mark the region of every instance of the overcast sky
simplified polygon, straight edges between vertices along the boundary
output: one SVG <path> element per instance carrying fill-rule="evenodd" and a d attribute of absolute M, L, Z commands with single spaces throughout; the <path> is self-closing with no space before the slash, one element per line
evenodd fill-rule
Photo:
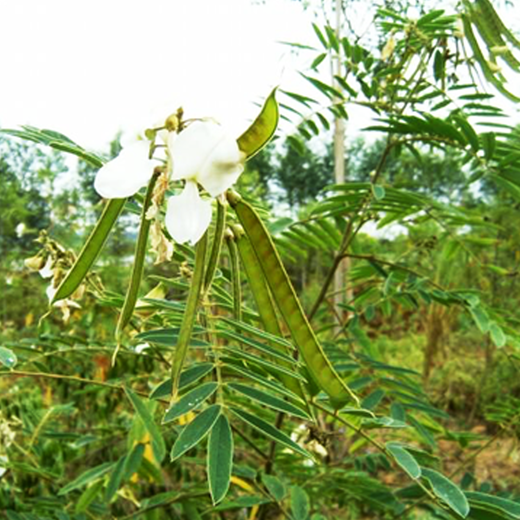
<path fill-rule="evenodd" d="M 276 40 L 307 41 L 311 38 L 310 13 L 304 13 L 299 2 L 278 0 L 255 5 L 249 0 L 18 0 L 14 1 L 0 0 L 0 47 L 2 80 L 0 84 L 0 126 L 5 128 L 25 124 L 61 131 L 87 148 L 104 149 L 119 129 L 135 127 L 136 123 L 150 124 L 148 112 L 169 113 L 182 104 L 191 116 L 209 115 L 218 118 L 239 134 L 256 111 L 253 102 L 261 101 L 275 85 L 294 81 L 289 47 L 278 44 Z"/>
<path fill-rule="evenodd" d="M 188 117 L 212 116 L 231 127 L 231 131 L 239 135 L 259 110 L 252 102 L 261 102 L 276 84 L 295 91 L 300 89 L 297 70 L 304 70 L 305 58 L 296 59 L 288 46 L 280 45 L 279 40 L 317 44 L 311 25 L 313 12 L 303 10 L 299 1 L 286 0 L 138 0 L 0 0 L 0 54 L 1 58 L 0 107 L 0 127 L 6 128 L 26 124 L 60 131 L 87 148 L 104 151 L 119 130 L 136 129 L 156 123 L 157 114 L 163 117 L 182 105 Z M 368 115 L 351 106 L 348 136 L 369 123 Z M 355 23 L 357 30 L 365 17 L 359 10 L 349 14 L 361 17 Z M 517 11 L 503 14 L 515 26 Z M 511 89 L 515 90 L 518 79 L 514 77 Z"/>

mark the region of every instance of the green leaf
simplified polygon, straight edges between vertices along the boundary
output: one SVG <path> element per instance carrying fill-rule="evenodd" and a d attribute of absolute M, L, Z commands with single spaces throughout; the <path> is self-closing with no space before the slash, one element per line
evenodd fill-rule
<path fill-rule="evenodd" d="M 322 92 L 325 96 L 332 100 L 343 99 L 343 95 L 342 92 L 319 80 L 317 78 L 311 77 L 301 73 L 302 76 L 308 81 L 316 88 Z"/>
<path fill-rule="evenodd" d="M 428 468 L 422 468 L 422 477 L 426 479 L 430 484 L 435 495 L 439 498 L 455 512 L 459 515 L 464 518 L 469 514 L 469 505 L 465 496 L 458 486 L 457 486 L 447 478 L 439 473 Z"/>
<path fill-rule="evenodd" d="M 260 113 L 249 128 L 238 138 L 237 143 L 240 150 L 246 154 L 246 158 L 249 159 L 255 155 L 270 141 L 274 134 L 278 125 L 279 117 L 279 111 L 277 102 L 275 97 L 276 89 L 275 87 L 263 105 Z"/>
<path fill-rule="evenodd" d="M 413 479 L 417 479 L 422 475 L 421 469 L 419 465 L 413 456 L 400 446 L 396 444 L 392 443 L 387 443 L 386 447 L 388 451 L 392 456 L 398 465 Z"/>
<path fill-rule="evenodd" d="M 123 480 L 126 480 L 132 477 L 133 474 L 138 471 L 142 461 L 145 449 L 145 443 L 137 443 L 132 450 L 125 458 L 125 461 L 123 471 Z"/>
<path fill-rule="evenodd" d="M 489 327 L 489 332 L 492 340 L 496 347 L 501 348 L 506 344 L 506 337 L 502 329 L 496 322 L 492 322 Z"/>
<path fill-rule="evenodd" d="M 268 393 L 249 386 L 237 383 L 231 383 L 227 386 L 261 404 L 303 419 L 307 421 L 311 419 L 309 415 L 301 409 L 279 398 Z"/>
<path fill-rule="evenodd" d="M 199 380 L 211 371 L 214 367 L 213 363 L 207 362 L 194 365 L 188 368 L 181 373 L 179 385 L 179 390 L 184 388 Z M 168 397 L 171 395 L 172 385 L 172 381 L 170 377 L 154 389 L 150 395 L 150 399 L 158 399 Z"/>
<path fill-rule="evenodd" d="M 230 426 L 227 417 L 221 413 L 211 431 L 208 444 L 208 455 L 207 457 L 209 486 L 214 506 L 221 501 L 225 496 L 229 488 L 232 468 L 233 454 L 233 438 Z"/>
<path fill-rule="evenodd" d="M 159 428 L 155 422 L 148 408 L 143 402 L 132 390 L 125 386 L 125 392 L 128 398 L 131 402 L 136 412 L 150 435 L 153 453 L 159 463 L 163 460 L 166 453 L 166 449 L 163 437 Z"/>
<path fill-rule="evenodd" d="M 218 382 L 209 382 L 196 387 L 184 395 L 166 412 L 162 422 L 163 424 L 172 421 L 185 414 L 197 408 L 215 392 L 218 386 Z"/>
<path fill-rule="evenodd" d="M 319 27 L 314 23 L 312 23 L 312 26 L 315 32 L 315 33 L 322 44 L 328 51 L 329 48 L 328 43 L 321 31 Z"/>
<path fill-rule="evenodd" d="M 113 469 L 108 483 L 105 492 L 105 502 L 109 503 L 119 488 L 123 479 L 124 473 L 124 468 L 127 457 L 123 455 L 116 463 Z"/>
<path fill-rule="evenodd" d="M 0 347 L 0 363 L 8 368 L 13 368 L 17 363 L 17 357 L 13 351 L 5 347 Z"/>
<path fill-rule="evenodd" d="M 489 317 L 484 309 L 480 306 L 473 306 L 468 309 L 479 329 L 484 335 L 489 331 L 490 325 Z"/>
<path fill-rule="evenodd" d="M 213 405 L 200 413 L 196 418 L 185 427 L 171 449 L 171 460 L 174 461 L 199 443 L 210 431 L 216 422 L 221 412 L 221 405 Z"/>
<path fill-rule="evenodd" d="M 223 347 L 224 354 L 235 355 L 239 359 L 241 359 L 262 367 L 268 371 L 287 375 L 295 379 L 305 381 L 305 378 L 293 370 L 290 370 L 282 366 L 278 363 L 271 362 L 261 357 L 239 349 L 238 348 L 227 346 L 229 347 Z"/>
<path fill-rule="evenodd" d="M 291 509 L 293 516 L 295 520 L 307 520 L 310 512 L 310 505 L 309 498 L 307 494 L 304 489 L 298 486 L 293 486 L 291 489 Z"/>
<path fill-rule="evenodd" d="M 269 379 L 251 370 L 230 363 L 223 365 L 228 369 L 242 376 L 247 379 L 255 382 L 273 391 L 298 402 L 303 403 L 302 399 L 296 394 L 275 381 Z"/>
<path fill-rule="evenodd" d="M 248 495 L 246 496 L 240 496 L 235 499 L 231 501 L 225 501 L 221 504 L 212 510 L 212 512 L 227 511 L 225 510 L 250 508 L 271 502 L 272 501 L 264 496 L 254 496 Z"/>
<path fill-rule="evenodd" d="M 112 228 L 125 205 L 126 199 L 112 199 L 106 205 L 103 212 L 94 229 L 87 240 L 74 264 L 61 283 L 58 288 L 51 303 L 64 299 L 71 295 L 80 285 L 88 273 L 104 245 Z"/>
<path fill-rule="evenodd" d="M 312 459 L 311 454 L 294 442 L 290 437 L 262 419 L 237 408 L 230 406 L 230 410 L 241 419 L 261 433 L 281 444 L 293 450 L 294 451 Z"/>
<path fill-rule="evenodd" d="M 104 485 L 104 481 L 98 481 L 89 486 L 82 494 L 79 498 L 76 504 L 74 511 L 77 514 L 85 512 L 94 500 L 101 489 Z"/>
<path fill-rule="evenodd" d="M 520 503 L 499 497 L 479 492 L 466 492 L 465 494 L 472 506 L 475 504 L 481 505 L 483 509 L 489 509 L 493 511 L 502 512 L 515 519 L 520 520 Z"/>
<path fill-rule="evenodd" d="M 78 145 L 68 137 L 56 131 L 45 129 L 41 129 L 27 125 L 23 125 L 23 130 L 5 129 L 0 129 L 0 133 L 4 133 L 16 137 L 43 144 L 65 152 L 73 154 L 88 162 L 96 168 L 100 168 L 103 164 L 103 160 L 95 154 L 88 152 Z"/>
<path fill-rule="evenodd" d="M 376 200 L 382 200 L 385 196 L 386 193 L 384 187 L 379 185 L 372 184 L 372 191 L 374 196 Z"/>
<path fill-rule="evenodd" d="M 274 497 L 277 502 L 281 502 L 285 496 L 286 492 L 286 489 L 282 481 L 278 478 L 274 476 L 266 474 L 262 474 L 262 481 L 265 486 L 270 494 Z"/>
<path fill-rule="evenodd" d="M 88 470 L 83 473 L 78 477 L 64 486 L 58 493 L 58 497 L 64 495 L 74 490 L 82 487 L 100 478 L 109 471 L 110 471 L 115 464 L 111 462 L 107 462 L 97 466 Z"/>

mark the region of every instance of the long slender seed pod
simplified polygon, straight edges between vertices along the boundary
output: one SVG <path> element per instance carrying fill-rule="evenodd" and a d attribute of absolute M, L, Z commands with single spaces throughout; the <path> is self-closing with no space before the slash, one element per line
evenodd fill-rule
<path fill-rule="evenodd" d="M 261 267 L 251 244 L 241 225 L 234 225 L 233 230 L 240 258 L 260 317 L 266 331 L 277 336 L 282 337 L 282 335 L 272 296 L 266 284 L 264 276 Z M 280 374 L 280 379 L 286 387 L 306 401 L 304 392 L 300 382 L 283 374 Z M 280 362 L 289 369 L 292 364 Z"/>
<path fill-rule="evenodd" d="M 138 296 L 139 289 L 143 275 L 149 232 L 152 221 L 146 216 L 151 203 L 154 189 L 160 173 L 158 170 L 153 175 L 148 185 L 142 208 L 140 227 L 136 247 L 130 283 L 127 290 L 124 303 L 117 323 L 116 334 L 117 347 L 112 360 L 114 365 L 120 344 L 122 334 L 124 329 L 129 322 L 132 316 Z"/>
<path fill-rule="evenodd" d="M 113 199 L 107 202 L 102 214 L 79 254 L 73 266 L 59 286 L 53 298 L 52 303 L 68 297 L 78 288 L 97 258 L 105 243 L 113 226 L 117 220 L 123 209 L 127 199 Z"/>
<path fill-rule="evenodd" d="M 242 303 L 242 299 L 240 277 L 240 265 L 237 247 L 232 230 L 228 228 L 225 233 L 225 237 L 230 259 L 230 266 L 233 301 L 233 316 L 236 321 L 241 321 L 242 313 L 241 309 Z"/>
<path fill-rule="evenodd" d="M 482 15 L 493 28 L 497 32 L 501 34 L 507 38 L 516 48 L 520 49 L 520 42 L 511 32 L 506 26 L 495 10 L 492 4 L 489 0 L 476 0 L 476 4 L 481 11 Z"/>
<path fill-rule="evenodd" d="M 493 54 L 494 49 L 499 48 L 503 50 L 500 56 L 509 66 L 513 70 L 519 72 L 520 63 L 508 48 L 506 43 L 499 29 L 490 17 L 485 15 L 482 8 L 478 8 L 471 10 L 471 19 L 485 43 L 489 51 Z"/>
<path fill-rule="evenodd" d="M 196 245 L 195 254 L 195 261 L 193 274 L 185 310 L 182 321 L 172 365 L 172 384 L 171 405 L 173 405 L 177 397 L 181 372 L 184 364 L 190 342 L 198 306 L 201 298 L 202 287 L 204 278 L 206 254 L 207 248 L 207 231 Z"/>
<path fill-rule="evenodd" d="M 359 400 L 337 373 L 321 347 L 310 325 L 272 240 L 265 226 L 257 214 L 250 205 L 243 201 L 237 193 L 228 191 L 228 200 L 235 211 L 251 243 L 279 310 L 304 361 L 311 376 L 316 383 L 329 397 L 333 406 L 339 408 L 349 401 L 354 400 L 359 406 Z"/>
<path fill-rule="evenodd" d="M 259 263 L 249 240 L 245 234 L 243 227 L 239 225 L 234 225 L 232 229 L 234 234 L 242 266 L 243 266 L 259 315 L 266 331 L 276 336 L 282 337 L 282 333 L 272 298 L 267 286 Z"/>
<path fill-rule="evenodd" d="M 226 217 L 226 208 L 225 203 L 221 201 L 217 197 L 217 217 L 213 239 L 204 281 L 204 294 L 208 293 L 212 283 L 218 263 L 221 251 L 225 227 Z"/>
<path fill-rule="evenodd" d="M 491 70 L 479 46 L 474 33 L 472 29 L 470 20 L 464 13 L 461 17 L 463 22 L 465 36 L 472 50 L 475 59 L 479 65 L 486 80 L 493 84 L 497 90 L 509 99 L 515 102 L 520 102 L 520 97 L 516 96 L 506 89 L 502 81 L 499 80 Z"/>

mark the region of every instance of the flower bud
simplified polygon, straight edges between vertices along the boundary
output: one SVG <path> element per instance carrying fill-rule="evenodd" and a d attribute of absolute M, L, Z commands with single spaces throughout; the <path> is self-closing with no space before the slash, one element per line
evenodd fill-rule
<path fill-rule="evenodd" d="M 180 122 L 177 114 L 172 114 L 166 119 L 165 124 L 166 129 L 170 132 L 175 132 L 178 130 Z"/>
<path fill-rule="evenodd" d="M 40 271 L 45 266 L 46 262 L 46 258 L 43 256 L 39 254 L 35 255 L 35 256 L 28 258 L 24 260 L 24 265 L 29 269 L 32 271 Z"/>

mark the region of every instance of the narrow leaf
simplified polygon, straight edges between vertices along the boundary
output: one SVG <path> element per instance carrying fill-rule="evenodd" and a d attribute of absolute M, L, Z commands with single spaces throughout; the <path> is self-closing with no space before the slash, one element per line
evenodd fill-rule
<path fill-rule="evenodd" d="M 71 482 L 70 482 L 58 491 L 58 496 L 64 495 L 74 490 L 82 487 L 100 478 L 114 467 L 114 463 L 107 462 L 90 469 L 86 471 L 79 476 Z"/>
<path fill-rule="evenodd" d="M 82 494 L 79 498 L 77 502 L 74 510 L 77 515 L 86 511 L 94 500 L 104 485 L 104 481 L 98 481 L 89 486 Z"/>
<path fill-rule="evenodd" d="M 502 329 L 496 322 L 492 322 L 489 328 L 489 332 L 492 340 L 496 347 L 501 348 L 506 344 L 507 339 Z"/>
<path fill-rule="evenodd" d="M 171 449 L 171 460 L 174 461 L 199 443 L 211 430 L 218 418 L 221 412 L 221 405 L 212 405 L 201 413 L 191 422 L 185 427 Z"/>
<path fill-rule="evenodd" d="M 392 443 L 388 443 L 386 447 L 388 451 L 392 456 L 398 465 L 413 479 L 417 479 L 422 475 L 421 469 L 419 465 L 413 456 L 400 446 Z"/>
<path fill-rule="evenodd" d="M 479 492 L 465 492 L 466 496 L 472 504 L 478 504 L 483 506 L 483 508 L 488 508 L 493 510 L 502 512 L 516 519 L 520 520 L 520 503 L 500 497 Z"/>
<path fill-rule="evenodd" d="M 286 494 L 286 490 L 284 485 L 282 481 L 278 478 L 274 476 L 266 474 L 262 474 L 262 481 L 265 486 L 270 494 L 274 497 L 276 501 L 281 502 Z"/>
<path fill-rule="evenodd" d="M 230 410 L 241 419 L 260 432 L 268 437 L 300 454 L 312 459 L 311 454 L 291 440 L 290 437 L 262 419 L 255 416 L 244 411 L 234 407 L 230 407 Z"/>
<path fill-rule="evenodd" d="M 309 498 L 307 494 L 304 489 L 298 486 L 293 486 L 291 490 L 291 509 L 293 516 L 295 520 L 307 520 L 310 510 L 310 505 Z"/>
<path fill-rule="evenodd" d="M 132 450 L 125 458 L 125 461 L 123 471 L 123 480 L 126 480 L 132 477 L 133 474 L 137 472 L 141 464 L 143 457 L 145 449 L 145 444 L 141 443 L 137 443 Z"/>
<path fill-rule="evenodd" d="M 310 420 L 309 415 L 301 409 L 281 399 L 266 392 L 257 389 L 253 387 L 237 383 L 232 383 L 227 385 L 234 390 L 248 397 L 261 404 L 306 420 Z"/>
<path fill-rule="evenodd" d="M 426 468 L 422 468 L 422 477 L 426 479 L 430 484 L 435 495 L 448 505 L 452 510 L 464 518 L 469 514 L 469 504 L 463 492 L 451 481 L 436 471 Z"/>
<path fill-rule="evenodd" d="M 203 363 L 197 364 L 188 368 L 181 373 L 179 384 L 179 390 L 180 390 L 190 385 L 203 377 L 211 371 L 214 367 L 213 363 L 207 362 Z M 168 380 L 164 381 L 155 388 L 150 395 L 150 399 L 160 399 L 171 395 L 172 385 L 171 377 Z"/>
<path fill-rule="evenodd" d="M 372 192 L 376 200 L 382 200 L 385 196 L 386 192 L 383 186 L 373 184 L 372 187 Z"/>
<path fill-rule="evenodd" d="M 126 456 L 122 456 L 116 463 L 113 469 L 108 483 L 105 492 L 105 502 L 109 503 L 119 488 L 123 479 L 124 473 L 124 468 L 126 460 Z"/>
<path fill-rule="evenodd" d="M 163 419 L 163 424 L 170 422 L 187 413 L 197 408 L 214 393 L 218 386 L 218 382 L 208 382 L 195 388 L 181 397 L 172 407 L 168 409 Z"/>
<path fill-rule="evenodd" d="M 159 463 L 163 460 L 166 453 L 166 449 L 163 437 L 159 428 L 155 422 L 148 408 L 143 402 L 132 390 L 125 386 L 125 392 L 128 398 L 131 402 L 136 412 L 143 423 L 151 438 L 151 442 L 154 455 Z"/>
<path fill-rule="evenodd" d="M 17 361 L 17 357 L 13 351 L 5 347 L 0 347 L 0 363 L 8 368 L 12 368 L 16 365 Z"/>
<path fill-rule="evenodd" d="M 215 424 L 211 431 L 208 444 L 208 459 L 207 457 L 209 486 L 214 506 L 224 498 L 229 488 L 232 468 L 233 454 L 233 438 L 230 426 L 227 417 L 221 413 Z"/>

